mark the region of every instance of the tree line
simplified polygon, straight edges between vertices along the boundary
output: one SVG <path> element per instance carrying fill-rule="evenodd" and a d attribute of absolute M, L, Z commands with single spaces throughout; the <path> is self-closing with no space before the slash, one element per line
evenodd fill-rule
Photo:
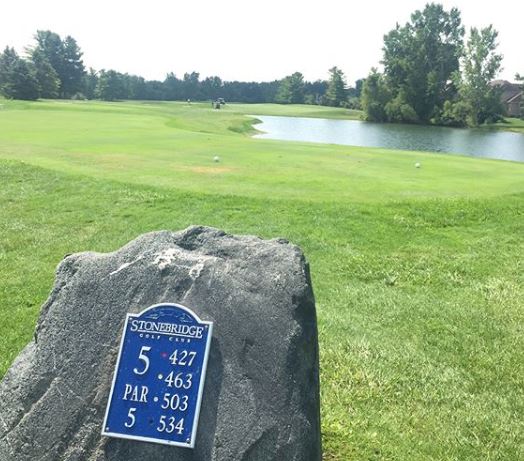
<path fill-rule="evenodd" d="M 45 98 L 121 100 L 213 100 L 220 98 L 230 101 L 250 103 L 262 103 L 266 102 L 320 104 L 339 106 L 358 105 L 358 89 L 348 88 L 342 71 L 335 67 L 330 70 L 330 79 L 311 82 L 305 81 L 303 75 L 297 72 L 280 80 L 269 82 L 255 82 L 223 81 L 218 75 L 201 79 L 198 72 L 185 73 L 181 79 L 173 73 L 169 73 L 163 81 L 147 80 L 142 77 L 119 72 L 114 69 L 97 71 L 91 68 L 86 70 L 82 58 L 82 52 L 75 39 L 69 36 L 64 39 L 52 31 L 37 31 L 34 45 L 26 49 L 26 57 L 19 56 L 12 47 L 7 47 L 0 55 L 0 93 L 8 98 L 30 100 Z M 354 98 L 352 103 L 348 96 Z"/>
<path fill-rule="evenodd" d="M 384 36 L 382 72 L 374 68 L 366 78 L 357 80 L 354 87 L 349 87 L 343 72 L 337 66 L 329 69 L 329 79 L 307 82 L 299 71 L 282 79 L 269 82 L 223 81 L 218 75 L 202 79 L 198 72 L 185 73 L 181 78 L 170 72 L 164 80 L 147 80 L 142 77 L 111 70 L 86 70 L 82 60 L 82 52 L 75 40 L 69 36 L 64 39 L 52 31 L 37 31 L 34 45 L 26 49 L 26 57 L 19 56 L 13 48 L 7 47 L 0 55 L 0 93 L 6 97 L 16 99 L 65 98 L 116 100 L 214 100 L 222 98 L 228 101 L 251 103 L 311 104 L 363 109 L 366 120 L 379 122 L 416 123 L 461 126 L 474 126 L 499 120 L 504 112 L 500 98 L 501 88 L 491 84 L 501 69 L 502 56 L 496 51 L 498 32 L 491 26 L 480 29 L 471 28 L 466 41 L 460 11 L 456 8 L 446 11 L 441 4 L 430 3 L 422 10 L 415 11 L 405 26 L 398 25 Z"/>
<path fill-rule="evenodd" d="M 63 40 L 55 33 L 48 31 L 38 31 L 35 37 L 36 45 L 27 49 L 27 59 L 20 57 L 13 48 L 7 47 L 0 55 L 0 93 L 9 98 L 33 100 L 39 98 L 71 98 L 83 87 L 85 71 L 81 57 L 82 53 L 77 43 L 72 37 L 68 36 Z"/>

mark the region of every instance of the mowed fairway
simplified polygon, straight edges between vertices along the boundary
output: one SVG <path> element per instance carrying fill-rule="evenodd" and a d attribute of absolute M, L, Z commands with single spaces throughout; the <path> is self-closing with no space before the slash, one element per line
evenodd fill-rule
<path fill-rule="evenodd" d="M 219 227 L 231 233 L 255 234 L 265 238 L 284 237 L 301 246 L 310 262 L 317 304 L 320 342 L 323 446 L 326 460 L 524 460 L 524 164 L 431 154 L 251 139 L 251 120 L 246 114 L 353 117 L 357 114 L 335 109 L 302 106 L 230 105 L 216 112 L 207 104 L 155 103 L 38 102 L 32 103 L 0 101 L 0 377 L 31 337 L 40 308 L 52 286 L 55 267 L 65 254 L 89 250 L 111 252 L 143 232 L 162 229 L 182 229 L 194 223 Z"/>

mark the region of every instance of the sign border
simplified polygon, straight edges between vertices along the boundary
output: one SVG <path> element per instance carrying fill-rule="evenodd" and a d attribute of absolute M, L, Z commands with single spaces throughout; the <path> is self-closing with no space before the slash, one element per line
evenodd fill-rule
<path fill-rule="evenodd" d="M 213 322 L 200 320 L 200 317 L 189 308 L 177 303 L 166 302 L 155 304 L 149 307 L 136 314 L 131 313 L 127 313 L 120 343 L 117 361 L 115 366 L 111 388 L 106 408 L 101 435 L 106 436 L 131 440 L 135 440 L 162 444 L 170 446 L 175 446 L 187 448 L 194 448 L 195 446 L 201 404 L 207 369 L 210 348 L 213 329 Z M 148 311 L 158 307 L 175 307 L 185 311 L 198 321 L 198 323 L 208 325 L 208 332 L 200 381 L 197 400 L 195 410 L 195 416 L 191 432 L 191 439 L 189 443 L 180 442 L 154 438 L 150 437 L 136 436 L 111 432 L 106 431 L 106 425 L 115 385 L 128 324 L 130 319 L 140 317 Z"/>

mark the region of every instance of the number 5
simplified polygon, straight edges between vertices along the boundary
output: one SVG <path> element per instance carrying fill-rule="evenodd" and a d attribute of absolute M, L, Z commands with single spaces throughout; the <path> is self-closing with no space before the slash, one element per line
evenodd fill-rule
<path fill-rule="evenodd" d="M 144 362 L 144 369 L 141 371 L 137 371 L 139 370 L 135 367 L 133 371 L 134 371 L 134 373 L 138 375 L 142 375 L 146 373 L 149 367 L 150 362 L 148 357 L 144 353 L 150 351 L 151 347 L 149 346 L 142 346 L 140 353 L 138 358 Z"/>
<path fill-rule="evenodd" d="M 136 410 L 136 408 L 130 408 L 128 412 L 128 417 L 130 420 L 130 422 L 126 422 L 124 423 L 125 427 L 130 428 L 134 426 L 136 419 L 134 413 Z"/>

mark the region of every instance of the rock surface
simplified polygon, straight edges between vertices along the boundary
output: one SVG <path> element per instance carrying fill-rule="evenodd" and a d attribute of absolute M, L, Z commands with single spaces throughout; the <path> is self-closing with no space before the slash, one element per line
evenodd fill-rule
<path fill-rule="evenodd" d="M 172 461 L 212 460 L 235 461 L 319 461 L 321 457 L 319 403 L 318 348 L 314 299 L 307 264 L 300 250 L 284 240 L 265 241 L 254 237 L 228 235 L 215 228 L 192 227 L 177 233 L 165 231 L 145 234 L 111 254 L 83 253 L 66 257 L 57 268 L 55 285 L 40 314 L 33 341 L 20 353 L 0 384 L 0 461 Z M 126 313 L 135 313 L 160 302 L 176 302 L 190 307 L 201 319 L 215 322 L 195 450 L 100 436 L 101 429 Z"/>

